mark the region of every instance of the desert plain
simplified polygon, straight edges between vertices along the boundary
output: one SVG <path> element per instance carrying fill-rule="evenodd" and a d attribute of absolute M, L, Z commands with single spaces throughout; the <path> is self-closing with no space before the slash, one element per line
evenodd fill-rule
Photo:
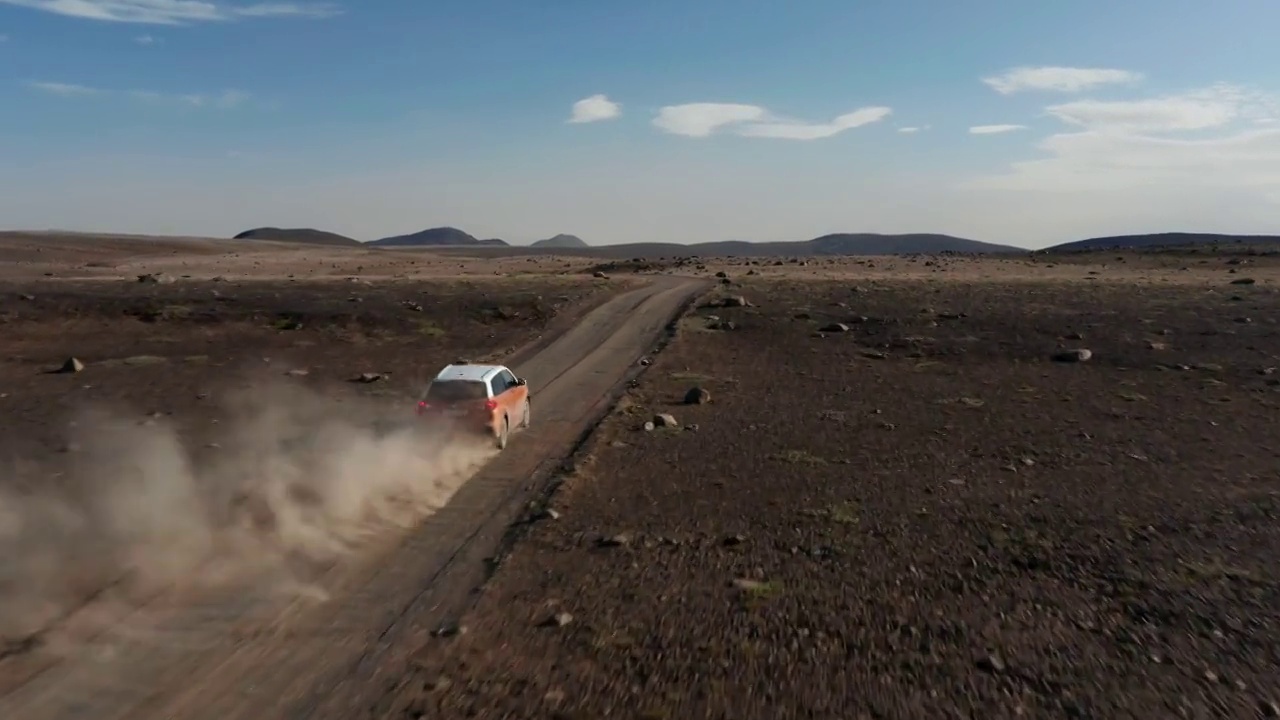
<path fill-rule="evenodd" d="M 0 718 L 643 718 L 1280 717 L 1280 252 L 1247 246 L 991 256 L 615 258 L 326 247 L 259 241 L 0 234 Z M 504 450 L 445 442 L 414 422 L 414 402 L 436 369 L 458 358 L 506 363 L 531 382 L 535 421 Z"/>

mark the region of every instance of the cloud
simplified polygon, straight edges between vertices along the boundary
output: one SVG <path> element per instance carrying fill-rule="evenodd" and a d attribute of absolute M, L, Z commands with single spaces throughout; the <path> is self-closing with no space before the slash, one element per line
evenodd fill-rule
<path fill-rule="evenodd" d="M 220 93 L 211 95 L 198 93 L 173 95 L 144 90 L 134 90 L 127 93 L 130 97 L 138 100 L 156 103 L 170 103 L 183 105 L 191 107 L 213 107 L 221 109 L 229 109 L 241 106 L 250 99 L 250 95 L 246 92 L 235 90 L 227 90 Z"/>
<path fill-rule="evenodd" d="M 54 82 L 30 81 L 25 84 L 38 91 L 63 97 L 122 95 L 135 100 L 153 103 L 169 103 L 195 107 L 213 107 L 223 109 L 229 109 L 241 106 L 250 99 L 249 93 L 237 90 L 228 90 L 214 94 L 169 94 L 146 90 L 132 90 L 120 93 L 114 91 L 74 84 Z"/>
<path fill-rule="evenodd" d="M 50 94 L 65 97 L 97 95 L 104 94 L 102 90 L 81 85 L 56 82 L 32 81 L 26 83 L 27 86 L 39 91 Z"/>
<path fill-rule="evenodd" d="M 662 107 L 652 122 L 654 126 L 667 133 L 691 137 L 706 137 L 725 129 L 743 137 L 807 140 L 826 138 L 847 130 L 880 121 L 891 114 L 891 109 L 886 107 L 866 107 L 841 115 L 827 123 L 815 123 L 775 116 L 762 106 L 728 103 L 692 103 Z"/>
<path fill-rule="evenodd" d="M 568 123 L 588 123 L 618 118 L 621 114 L 620 104 L 610 101 L 605 94 L 596 94 L 575 102 L 572 107 L 572 114 Z"/>
<path fill-rule="evenodd" d="M 692 137 L 707 137 L 724 126 L 761 119 L 766 116 L 766 111 L 759 106 L 740 104 L 716 103 L 693 103 L 661 107 L 652 124 L 667 133 Z"/>
<path fill-rule="evenodd" d="M 977 178 L 965 184 L 970 187 L 1005 190 L 1059 192 L 1126 192 L 1166 198 L 1184 197 L 1198 190 L 1250 194 L 1271 203 L 1280 203 L 1280 129 L 1258 122 L 1275 116 L 1277 100 L 1265 93 L 1233 85 L 1222 84 L 1163 97 L 1121 101 L 1086 100 L 1050 106 L 1045 111 L 1072 129 L 1049 136 L 1036 144 L 1043 157 L 1014 163 L 1003 173 Z"/>
<path fill-rule="evenodd" d="M 1007 95 L 1025 91 L 1050 91 L 1074 93 L 1109 84 L 1129 84 L 1141 81 L 1144 76 L 1140 73 L 1119 69 L 1062 67 L 1056 66 L 1024 67 L 1013 68 L 1001 75 L 983 78 L 983 82 L 1000 94 Z"/>
<path fill-rule="evenodd" d="M 141 45 L 149 45 L 153 44 L 157 41 L 153 36 L 144 34 L 136 37 L 134 39 L 135 42 Z"/>
<path fill-rule="evenodd" d="M 209 0 L 0 0 L 0 4 L 24 7 L 69 17 L 108 22 L 168 25 L 179 25 L 201 22 L 231 21 L 240 18 L 294 17 L 311 18 L 326 18 L 341 14 L 341 8 L 331 3 L 262 3 L 245 5 Z"/>
<path fill-rule="evenodd" d="M 1038 148 L 1048 154 L 1047 158 L 1014 163 L 1007 173 L 974 181 L 973 185 L 990 188 L 1055 191 L 1122 190 L 1157 187 L 1280 188 L 1280 130 L 1264 129 L 1245 131 L 1208 139 L 1188 139 L 1118 134 L 1093 131 L 1052 135 L 1039 143 Z"/>
<path fill-rule="evenodd" d="M 1095 130 L 1135 132 L 1161 132 L 1199 130 L 1222 127 L 1238 119 L 1257 119 L 1266 117 L 1277 108 L 1275 104 L 1267 95 L 1235 85 L 1219 84 L 1209 88 L 1163 97 L 1121 101 L 1084 100 L 1048 106 L 1045 112 L 1069 124 Z"/>
<path fill-rule="evenodd" d="M 972 126 L 968 130 L 969 134 L 979 135 L 1000 134 L 1018 131 L 1026 129 L 1026 126 L 1017 124 L 995 124 L 989 125 Z"/>
<path fill-rule="evenodd" d="M 931 129 L 931 125 L 924 125 L 920 126 L 907 126 L 898 128 L 896 132 L 903 134 L 917 134 Z"/>

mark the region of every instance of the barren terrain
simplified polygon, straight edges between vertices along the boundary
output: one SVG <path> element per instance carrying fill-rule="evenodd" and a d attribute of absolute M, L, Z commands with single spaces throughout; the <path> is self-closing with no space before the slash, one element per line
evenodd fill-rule
<path fill-rule="evenodd" d="M 1279 548 L 1280 257 L 1253 249 L 1003 257 L 569 259 L 555 256 L 472 257 L 441 252 L 307 247 L 265 241 L 151 240 L 10 234 L 0 239 L 0 629 L 0 718 L 314 718 L 1263 717 L 1280 715 L 1280 583 L 1272 559 Z M 413 398 L 436 368 L 459 357 L 507 362 L 531 382 L 535 423 L 503 452 L 442 441 L 412 422 Z M 667 325 L 694 296 L 706 305 Z M 55 372 L 72 356 L 84 363 L 79 372 Z"/>
<path fill-rule="evenodd" d="M 739 260 L 707 265 L 728 275 L 721 296 L 742 295 L 752 307 L 706 308 L 682 321 L 677 338 L 655 360 L 544 502 L 512 536 L 498 571 L 460 620 L 467 633 L 425 643 L 394 707 L 404 717 L 538 718 L 1273 717 L 1280 713 L 1280 529 L 1280 297 L 1276 259 L 1244 255 L 1157 257 L 1130 255 L 1039 262 L 886 258 L 785 268 Z M 1090 349 L 1084 362 L 1054 362 L 1056 352 Z M 709 403 L 683 404 L 694 386 L 708 390 Z"/>

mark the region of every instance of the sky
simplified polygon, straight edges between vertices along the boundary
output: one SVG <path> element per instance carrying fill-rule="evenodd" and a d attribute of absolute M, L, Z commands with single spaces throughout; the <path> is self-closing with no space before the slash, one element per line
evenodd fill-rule
<path fill-rule="evenodd" d="M 1097 235 L 1170 231 L 1280 233 L 1280 3 L 1273 0 L 1038 0 L 1034 3 L 859 0 L 334 0 L 0 0 L 0 227 L 219 236 L 261 226 L 314 227 L 366 240 L 445 225 L 519 244 L 567 232 L 593 243 L 803 240 L 830 232 L 936 232 L 1033 248 Z"/>

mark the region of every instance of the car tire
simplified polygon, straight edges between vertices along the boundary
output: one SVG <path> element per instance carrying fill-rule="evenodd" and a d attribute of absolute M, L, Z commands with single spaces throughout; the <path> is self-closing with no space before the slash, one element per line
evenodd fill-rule
<path fill-rule="evenodd" d="M 529 400 L 525 400 L 522 419 L 520 426 L 523 430 L 529 428 L 531 423 L 531 404 Z"/>
<path fill-rule="evenodd" d="M 504 416 L 501 428 L 497 438 L 497 448 L 500 450 L 504 450 L 507 446 L 509 438 L 509 419 L 505 416 Z"/>

